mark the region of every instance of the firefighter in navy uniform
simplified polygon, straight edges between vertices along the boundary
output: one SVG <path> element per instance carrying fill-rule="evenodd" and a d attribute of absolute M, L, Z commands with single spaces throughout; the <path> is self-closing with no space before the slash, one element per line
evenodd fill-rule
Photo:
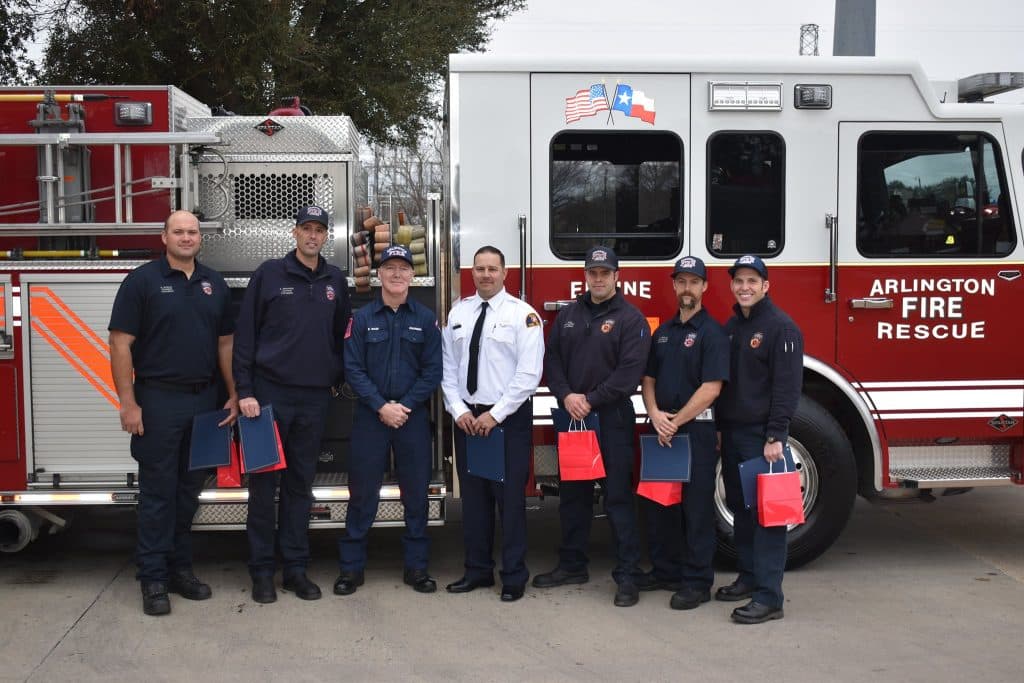
<path fill-rule="evenodd" d="M 692 609 L 709 600 L 714 577 L 712 565 L 716 541 L 716 520 L 714 499 L 717 477 L 716 433 L 712 407 L 729 375 L 729 343 L 721 327 L 702 307 L 702 297 L 707 288 L 705 263 L 699 258 L 687 255 L 677 261 L 671 274 L 679 312 L 660 326 L 652 336 L 652 346 L 642 386 L 643 398 L 653 427 L 661 442 L 666 445 L 674 435 L 688 434 L 691 452 L 691 477 L 685 488 L 682 506 L 682 527 L 676 511 L 648 500 L 649 527 L 655 537 L 649 539 L 656 583 L 669 584 L 674 580 L 681 584 L 669 602 L 673 609 Z M 679 573 L 665 575 L 665 567 L 675 569 L 671 562 L 664 562 L 655 549 L 672 547 L 673 537 L 682 541 L 682 561 Z"/>
<path fill-rule="evenodd" d="M 247 417 L 258 417 L 261 405 L 272 405 L 288 467 L 280 471 L 248 474 L 249 494 L 247 528 L 250 552 L 249 569 L 252 580 L 252 600 L 261 603 L 274 602 L 277 598 L 273 578 L 275 571 L 275 492 L 279 487 L 276 520 L 277 546 L 282 562 L 283 588 L 308 601 L 321 598 L 321 589 L 306 576 L 310 557 L 308 533 L 313 481 L 332 390 L 342 381 L 342 345 L 351 310 L 344 273 L 319 255 L 328 235 L 328 213 L 320 207 L 310 206 L 299 210 L 292 233 L 297 247 L 282 258 L 266 261 L 253 273 L 244 296 L 237 323 L 233 369 L 239 396 L 239 411 Z"/>
<path fill-rule="evenodd" d="M 198 218 L 186 211 L 176 211 L 167 218 L 161 235 L 166 248 L 166 255 L 135 270 L 124 279 L 115 298 L 109 326 L 111 369 L 120 403 L 121 427 L 131 435 L 131 455 L 139 464 L 139 492 L 136 558 L 145 614 L 158 615 L 170 613 L 169 590 L 193 601 L 211 597 L 211 588 L 197 579 L 192 570 L 191 523 L 198 506 L 198 497 L 208 470 L 187 471 L 193 416 L 216 409 L 218 368 L 230 395 L 224 407 L 231 411 L 221 426 L 235 422 L 238 407 L 231 375 L 232 326 L 229 314 L 229 291 L 222 276 L 195 260 L 201 244 Z"/>
<path fill-rule="evenodd" d="M 444 366 L 442 385 L 446 406 L 455 423 L 455 447 L 463 509 L 463 533 L 465 548 L 465 572 L 462 578 L 445 587 L 449 593 L 462 593 L 493 585 L 493 546 L 496 506 L 502 537 L 501 601 L 512 602 L 521 599 L 529 573 L 525 561 L 527 548 L 525 494 L 531 451 L 533 419 L 531 395 L 535 392 L 543 372 L 544 340 L 540 318 L 529 304 L 508 294 L 503 285 L 507 273 L 503 255 L 496 247 L 484 246 L 475 253 L 472 273 L 477 292 L 454 305 L 442 334 Z M 499 423 L 504 433 L 504 481 L 499 483 L 467 472 L 466 453 L 467 435 L 488 435 Z"/>
<path fill-rule="evenodd" d="M 432 454 L 428 402 L 442 377 L 441 335 L 434 312 L 408 297 L 414 273 L 412 253 L 404 246 L 395 245 L 383 251 L 378 272 L 381 282 L 381 297 L 357 310 L 345 340 L 346 380 L 359 399 L 354 413 L 352 434 L 359 437 L 349 462 L 350 501 L 347 510 L 345 535 L 339 540 L 340 573 L 333 587 L 336 595 L 351 595 L 363 584 L 367 553 L 367 535 L 377 515 L 381 483 L 387 467 L 389 453 L 393 448 L 405 523 L 403 539 L 404 582 L 419 593 L 434 593 L 437 584 L 429 574 L 428 503 L 428 489 L 432 467 Z"/>
<path fill-rule="evenodd" d="M 614 602 L 618 607 L 635 605 L 639 596 L 634 577 L 638 574 L 639 544 L 634 507 L 633 472 L 635 413 L 631 398 L 641 380 L 650 347 L 650 329 L 642 313 L 618 292 L 618 257 L 609 247 L 593 247 L 586 253 L 585 273 L 588 290 L 576 302 L 560 311 L 549 335 L 544 366 L 548 387 L 573 419 L 582 420 L 592 411 L 596 412 L 600 423 L 600 446 L 605 469 L 605 508 L 614 536 L 617 559 L 613 574 L 617 587 Z M 588 582 L 587 547 L 590 534 L 594 488 L 592 481 L 563 481 L 560 486 L 559 509 L 562 535 L 558 565 L 553 571 L 535 576 L 533 586 L 540 588 Z"/>
<path fill-rule="evenodd" d="M 803 371 L 803 337 L 795 322 L 767 297 L 769 285 L 767 268 L 762 259 L 753 255 L 743 255 L 729 269 L 732 291 L 736 300 L 733 317 L 726 323 L 725 330 L 730 339 L 730 379 L 717 402 L 718 424 L 722 437 L 723 472 L 728 505 L 733 513 L 739 575 L 733 583 L 718 589 L 715 596 L 717 600 L 738 601 L 750 598 L 750 602 L 732 612 L 732 619 L 738 623 L 755 624 L 784 617 L 782 583 L 787 551 L 787 531 L 785 526 L 765 527 L 758 524 L 753 510 L 745 508 L 738 468 L 740 462 L 760 456 L 773 463 L 783 459 L 783 446 L 789 437 L 789 427 L 801 394 Z"/>

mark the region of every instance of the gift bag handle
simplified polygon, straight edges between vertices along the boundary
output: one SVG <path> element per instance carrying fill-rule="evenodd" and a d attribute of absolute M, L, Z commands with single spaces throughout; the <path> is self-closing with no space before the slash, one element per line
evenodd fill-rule
<path fill-rule="evenodd" d="M 781 460 L 784 466 L 784 470 L 780 473 L 788 473 L 788 464 L 784 456 Z M 774 462 L 769 462 L 769 474 L 778 474 L 773 472 L 773 468 Z"/>

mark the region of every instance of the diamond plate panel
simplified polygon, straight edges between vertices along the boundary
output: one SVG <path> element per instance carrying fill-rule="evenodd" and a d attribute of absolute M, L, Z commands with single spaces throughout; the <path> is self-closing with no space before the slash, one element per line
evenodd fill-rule
<path fill-rule="evenodd" d="M 557 453 L 557 447 L 550 445 L 534 446 L 534 469 L 535 477 L 557 477 L 559 471 Z"/>
<path fill-rule="evenodd" d="M 244 527 L 247 513 L 247 504 L 235 504 L 221 503 L 200 505 L 193 522 L 193 527 L 212 526 L 233 526 Z M 380 501 L 375 523 L 401 522 L 404 517 L 404 508 L 399 501 Z M 343 523 L 347 513 L 348 502 L 334 502 L 332 503 L 314 503 L 318 507 L 327 507 L 330 513 L 330 523 Z M 442 512 L 442 500 L 428 500 L 428 520 L 440 520 Z"/>
<path fill-rule="evenodd" d="M 358 156 L 362 138 L 348 116 L 281 117 L 253 116 L 237 116 L 232 117 L 196 117 L 188 119 L 187 125 L 189 132 L 207 132 L 218 133 L 230 146 L 221 150 L 232 155 L 252 154 L 259 155 L 308 153 L 349 153 Z M 256 128 L 269 118 L 282 127 L 270 137 Z"/>

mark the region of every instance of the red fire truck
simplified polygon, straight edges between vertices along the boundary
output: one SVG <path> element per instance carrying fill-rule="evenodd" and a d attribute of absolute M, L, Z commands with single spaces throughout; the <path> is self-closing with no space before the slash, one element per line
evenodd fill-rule
<path fill-rule="evenodd" d="M 1019 484 L 1024 466 L 1024 358 L 1015 345 L 1024 251 L 1018 217 L 1024 183 L 1024 108 L 980 102 L 989 95 L 1023 85 L 1021 73 L 982 74 L 953 83 L 931 84 L 916 65 L 861 58 L 745 59 L 572 57 L 536 59 L 459 55 L 451 57 L 447 104 L 449 186 L 432 208 L 426 235 L 427 274 L 417 277 L 414 293 L 443 316 L 453 300 L 473 287 L 468 266 L 477 247 L 494 243 L 509 257 L 509 289 L 543 311 L 546 322 L 584 288 L 581 256 L 591 244 L 612 245 L 621 256 L 621 290 L 655 324 L 675 312 L 667 267 L 682 254 L 700 255 L 710 266 L 706 307 L 722 321 L 731 313 L 727 268 L 740 253 L 759 253 L 769 264 L 773 298 L 799 322 L 806 339 L 804 394 L 789 440 L 803 480 L 807 522 L 790 533 L 790 562 L 797 565 L 821 554 L 842 531 L 857 493 L 872 497 L 923 497 L 981 486 Z M 44 88 L 0 91 L 0 240 L 4 346 L 0 375 L 8 402 L 0 427 L 0 547 L 17 550 L 46 524 L 60 526 L 62 505 L 135 503 L 134 467 L 118 424 L 104 340 L 110 302 L 123 275 L 155 252 L 158 224 L 172 207 L 192 208 L 203 218 L 204 261 L 225 273 L 239 294 L 255 264 L 289 249 L 287 232 L 295 207 L 312 200 L 329 207 L 334 225 L 325 256 L 351 271 L 348 237 L 361 227 L 358 136 L 345 117 L 211 117 L 207 108 L 173 88 L 60 88 L 55 93 L 85 100 L 67 104 L 3 102 L 3 95 L 43 96 Z M 346 502 L 351 400 L 341 399 L 324 445 L 311 527 L 341 525 Z M 549 417 L 553 399 L 543 385 L 535 399 L 534 492 L 557 489 L 557 463 Z M 240 528 L 244 522 L 246 489 L 217 487 L 212 477 L 194 524 L 200 529 Z M 441 524 L 450 479 L 450 432 L 435 400 L 435 475 L 431 487 L 431 519 Z M 378 524 L 401 523 L 397 486 L 385 482 Z M 719 504 L 722 550 L 729 551 L 730 516 L 722 495 Z M 83 118 L 85 127 L 70 131 L 52 115 Z"/>

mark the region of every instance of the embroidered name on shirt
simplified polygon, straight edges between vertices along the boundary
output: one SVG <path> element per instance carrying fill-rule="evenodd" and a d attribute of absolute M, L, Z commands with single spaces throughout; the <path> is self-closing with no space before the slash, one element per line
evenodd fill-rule
<path fill-rule="evenodd" d="M 170 285 L 165 285 L 160 287 L 160 291 L 162 294 L 166 294 L 173 293 L 174 291 L 174 287 Z"/>
<path fill-rule="evenodd" d="M 294 287 L 280 287 L 279 294 L 283 296 L 288 295 L 294 295 Z"/>

